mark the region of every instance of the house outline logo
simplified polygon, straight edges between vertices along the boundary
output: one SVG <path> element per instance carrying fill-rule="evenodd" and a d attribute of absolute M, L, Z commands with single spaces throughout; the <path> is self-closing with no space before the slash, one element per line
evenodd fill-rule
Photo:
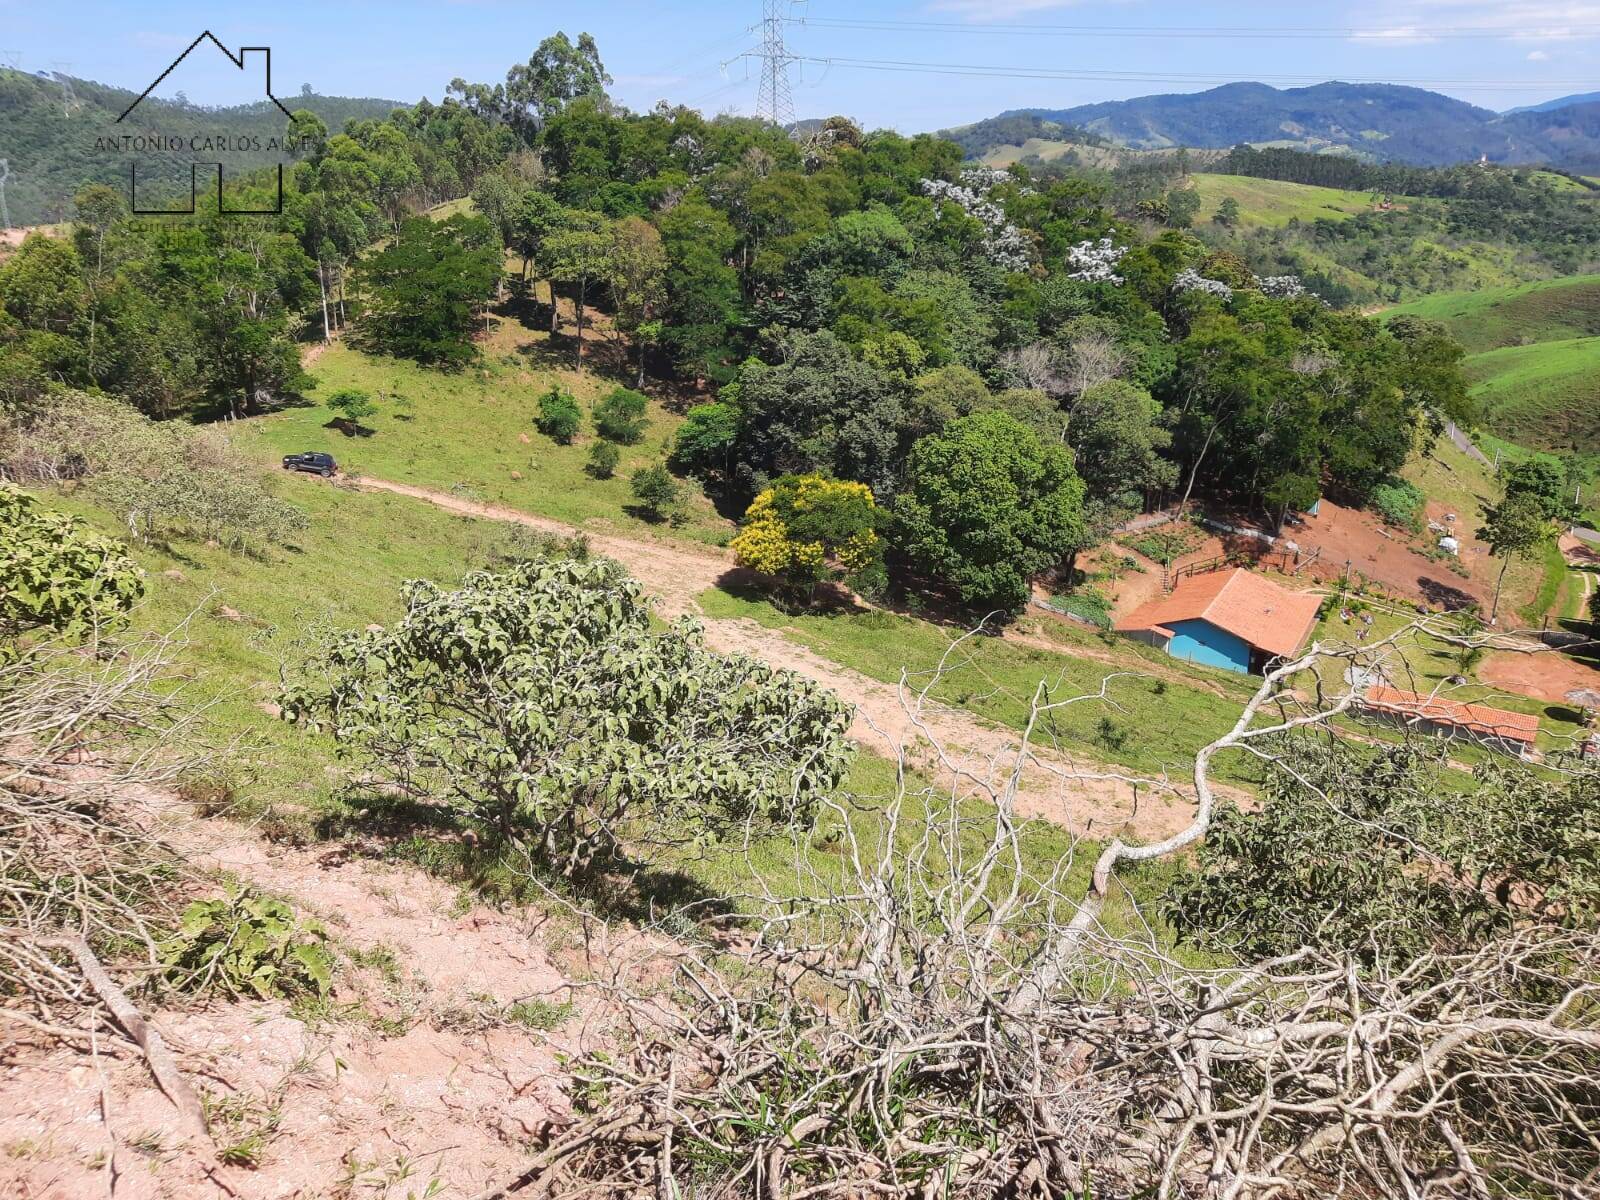
<path fill-rule="evenodd" d="M 202 166 L 215 168 L 216 196 L 219 214 L 226 216 L 259 215 L 280 215 L 283 210 L 283 166 L 281 162 L 276 167 L 276 204 L 270 209 L 230 209 L 225 206 L 223 195 L 223 162 L 191 162 L 190 199 L 188 209 L 141 209 L 137 197 L 137 162 L 130 163 L 130 183 L 129 200 L 132 213 L 139 215 L 194 215 L 200 186 L 199 171 Z M 241 46 L 237 54 L 231 51 L 209 30 L 204 30 L 173 61 L 119 116 L 114 124 L 120 124 L 204 42 L 209 41 L 239 70 L 246 70 L 246 54 L 257 53 L 263 55 L 264 74 L 263 85 L 265 95 L 287 118 L 293 115 L 272 92 L 271 48 L 267 46 Z"/>

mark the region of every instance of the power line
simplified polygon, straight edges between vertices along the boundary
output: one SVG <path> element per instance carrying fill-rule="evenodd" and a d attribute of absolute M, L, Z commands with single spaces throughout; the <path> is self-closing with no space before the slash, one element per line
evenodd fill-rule
<path fill-rule="evenodd" d="M 757 97 L 756 112 L 780 128 L 788 128 L 794 121 L 793 102 L 788 72 L 789 64 L 799 59 L 789 52 L 785 44 L 784 29 L 790 0 L 764 0 L 760 56 L 763 61 L 762 75 Z"/>
<path fill-rule="evenodd" d="M 1001 23 L 974 24 L 954 21 L 828 18 L 788 17 L 789 24 L 852 30 L 954 32 L 966 35 L 1043 36 L 1182 39 L 1319 39 L 1393 41 L 1401 40 L 1512 39 L 1522 41 L 1556 37 L 1573 38 L 1600 37 L 1600 23 L 1570 23 L 1537 28 L 1480 26 L 1359 28 L 1321 27 L 1207 26 L 1135 26 Z"/>
<path fill-rule="evenodd" d="M 941 63 L 790 54 L 788 60 L 834 67 L 904 73 L 920 73 L 993 78 L 1111 81 L 1184 84 L 1225 83 L 1239 82 L 1238 74 L 1173 73 L 1113 70 L 1035 68 L 998 66 L 990 64 Z M 1457 89 L 1514 90 L 1547 93 L 1553 88 L 1590 86 L 1593 80 L 1515 80 L 1395 78 L 1387 77 L 1344 77 L 1340 82 L 1377 85 L 1392 84 L 1422 87 L 1448 87 Z M 1325 75 L 1253 75 L 1251 81 L 1306 85 L 1329 81 Z"/>

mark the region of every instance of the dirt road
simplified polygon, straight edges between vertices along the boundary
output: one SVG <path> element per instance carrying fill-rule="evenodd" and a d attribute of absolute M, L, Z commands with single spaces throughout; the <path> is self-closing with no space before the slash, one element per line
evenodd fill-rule
<path fill-rule="evenodd" d="M 514 523 L 562 536 L 584 532 L 593 551 L 616 560 L 645 585 L 663 616 L 696 615 L 704 620 L 707 644 L 722 653 L 741 653 L 806 676 L 832 689 L 857 710 L 851 736 L 875 752 L 891 756 L 902 745 L 913 762 L 935 767 L 932 739 L 944 748 L 946 768 L 978 781 L 1002 778 L 1015 763 L 1021 741 L 1013 731 L 994 726 L 964 711 L 929 702 L 918 704 L 916 696 L 817 655 L 777 632 L 749 620 L 705 618 L 695 598 L 735 568 L 731 554 L 709 547 L 641 540 L 579 530 L 555 520 L 422 487 L 363 476 L 353 481 L 356 487 L 408 496 L 465 515 Z M 1079 778 L 1084 774 L 1114 775 L 1117 768 L 1041 748 L 1032 748 L 1022 774 L 1017 807 L 1023 814 L 1051 820 L 1079 833 L 1100 838 L 1119 831 L 1140 838 L 1161 836 L 1188 824 L 1189 803 L 1134 787 L 1116 778 Z"/>

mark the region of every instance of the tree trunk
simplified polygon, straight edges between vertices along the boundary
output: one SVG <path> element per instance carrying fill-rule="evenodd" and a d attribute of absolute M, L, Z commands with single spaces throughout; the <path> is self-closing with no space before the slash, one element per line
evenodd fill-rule
<path fill-rule="evenodd" d="M 323 261 L 318 257 L 317 270 L 321 303 L 322 318 L 324 327 L 324 344 L 331 342 L 331 332 L 329 318 L 328 296 Z"/>
<path fill-rule="evenodd" d="M 636 390 L 642 390 L 645 380 L 645 346 L 642 339 L 637 342 L 637 367 Z"/>
<path fill-rule="evenodd" d="M 1198 471 L 1208 451 L 1220 422 L 1214 421 L 1191 470 L 1189 479 L 1178 512 L 1180 518 L 1184 515 L 1197 477 Z"/>
<path fill-rule="evenodd" d="M 1508 569 L 1511 560 L 1508 554 L 1503 562 L 1502 568 L 1498 576 L 1495 591 L 1493 597 L 1489 622 L 1493 626 L 1496 622 L 1498 609 L 1504 577 Z"/>
<path fill-rule="evenodd" d="M 550 296 L 551 314 L 550 334 L 553 338 L 559 331 L 559 323 L 555 283 L 553 279 L 548 282 Z"/>
<path fill-rule="evenodd" d="M 581 372 L 583 364 L 584 350 L 583 332 L 584 328 L 584 317 L 587 277 L 581 277 L 578 283 L 575 305 L 575 310 L 577 341 L 576 354 L 577 369 Z"/>

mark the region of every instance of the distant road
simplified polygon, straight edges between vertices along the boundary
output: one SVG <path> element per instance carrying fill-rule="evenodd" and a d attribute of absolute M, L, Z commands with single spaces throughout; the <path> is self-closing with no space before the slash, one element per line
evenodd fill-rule
<path fill-rule="evenodd" d="M 1457 448 L 1485 466 L 1492 466 L 1491 462 L 1471 440 L 1469 436 L 1462 432 L 1452 420 L 1445 423 L 1445 431 Z"/>

